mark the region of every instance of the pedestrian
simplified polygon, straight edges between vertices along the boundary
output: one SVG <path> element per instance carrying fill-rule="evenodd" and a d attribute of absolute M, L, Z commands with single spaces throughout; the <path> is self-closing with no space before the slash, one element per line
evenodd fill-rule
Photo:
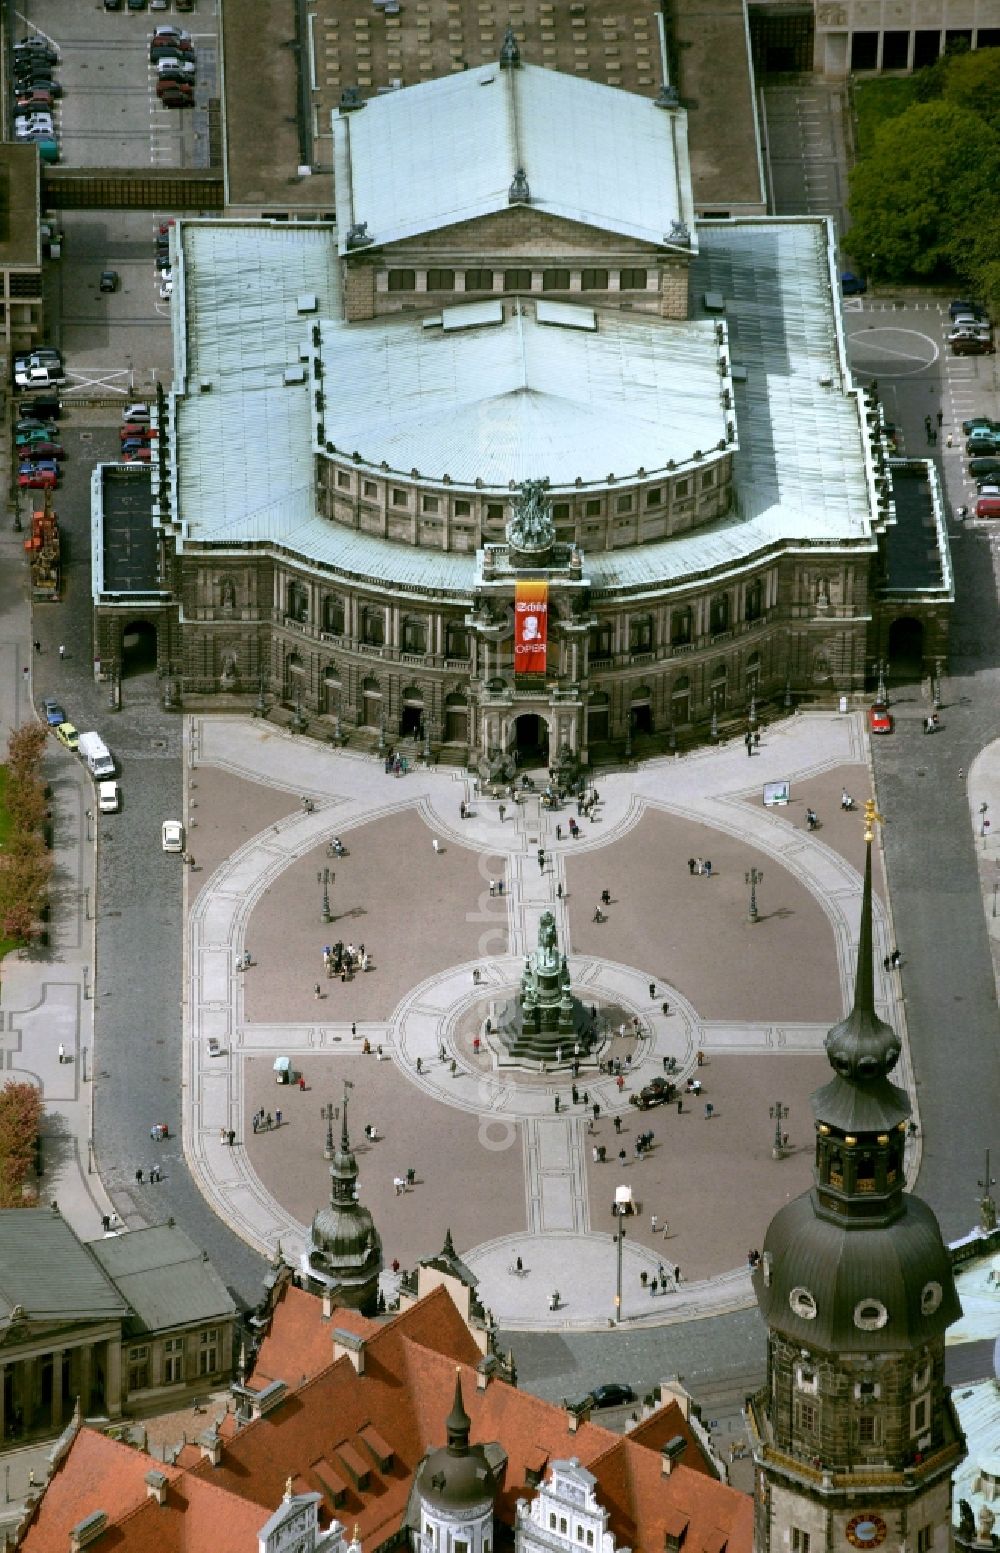
<path fill-rule="evenodd" d="M 713 1118 L 714 1110 L 714 1105 L 710 1102 L 705 1103 L 705 1119 L 710 1120 Z"/>
<path fill-rule="evenodd" d="M 269 1131 L 273 1129 L 273 1121 L 271 1113 L 267 1113 L 265 1117 L 265 1129 Z"/>
<path fill-rule="evenodd" d="M 620 1165 L 625 1166 L 627 1159 L 626 1149 L 622 1147 L 619 1152 L 618 1156 Z"/>
<path fill-rule="evenodd" d="M 887 972 L 891 969 L 891 956 L 887 954 L 884 958 L 883 963 L 884 971 Z"/>
<path fill-rule="evenodd" d="M 399 1176 L 395 1176 L 393 1181 L 395 1192 L 397 1197 L 403 1194 L 405 1187 L 405 1181 Z"/>
<path fill-rule="evenodd" d="M 932 424 L 930 415 L 925 415 L 924 420 L 925 432 L 928 444 L 931 442 L 932 430 Z"/>
<path fill-rule="evenodd" d="M 675 1285 L 679 1286 L 681 1279 L 681 1270 L 678 1264 L 674 1266 L 674 1281 Z"/>
<path fill-rule="evenodd" d="M 159 1183 L 162 1179 L 161 1170 L 159 1164 L 154 1164 L 150 1171 L 150 1183 Z"/>
<path fill-rule="evenodd" d="M 42 646 L 40 640 L 36 639 L 34 641 L 34 650 L 36 654 L 40 654 L 42 650 Z"/>
<path fill-rule="evenodd" d="M 693 876 L 695 874 L 697 865 L 695 857 L 689 857 L 688 862 L 689 874 Z"/>
<path fill-rule="evenodd" d="M 705 1052 L 699 1048 L 696 1059 L 698 1068 L 704 1066 L 705 1062 Z"/>
<path fill-rule="evenodd" d="M 258 1133 L 259 1127 L 258 1117 L 255 1113 L 252 1119 L 252 1130 L 255 1135 Z"/>
<path fill-rule="evenodd" d="M 593 1144 L 592 1149 L 592 1157 L 594 1164 L 598 1163 L 599 1159 L 599 1151 L 597 1146 Z"/>
<path fill-rule="evenodd" d="M 321 989 L 321 984 L 317 982 L 314 988 L 314 995 L 317 1000 L 321 999 L 322 994 Z"/>
<path fill-rule="evenodd" d="M 662 1013 L 665 1017 L 669 1015 L 669 1010 L 670 1006 L 668 1001 L 664 1001 L 661 1006 Z"/>
<path fill-rule="evenodd" d="M 538 848 L 537 857 L 540 872 L 544 872 L 545 864 L 545 853 L 543 848 Z"/>
<path fill-rule="evenodd" d="M 503 824 L 505 819 L 506 807 L 502 801 L 498 808 L 500 824 Z"/>
<path fill-rule="evenodd" d="M 705 860 L 703 867 L 703 871 L 706 876 L 710 878 L 712 873 L 712 864 L 710 860 Z"/>
<path fill-rule="evenodd" d="M 416 1059 L 416 1070 L 417 1074 L 421 1074 L 423 1070 L 422 1065 L 422 1059 L 418 1056 Z"/>
<path fill-rule="evenodd" d="M 620 1072 L 616 1079 L 616 1083 L 619 1093 L 623 1092 L 624 1086 L 624 1077 Z"/>
<path fill-rule="evenodd" d="M 658 1214 L 652 1213 L 650 1220 L 650 1225 L 651 1233 L 656 1234 L 658 1223 Z"/>
<path fill-rule="evenodd" d="M 457 1074 L 457 1060 L 453 1058 L 451 1061 L 450 1067 L 451 1075 L 454 1076 Z"/>
<path fill-rule="evenodd" d="M 496 891 L 496 881 L 492 877 L 489 881 L 489 893 L 491 897 L 495 897 Z"/>
<path fill-rule="evenodd" d="M 275 1114 L 275 1125 L 280 1128 L 282 1121 L 282 1113 L 281 1109 L 276 1109 Z"/>
<path fill-rule="evenodd" d="M 664 1221 L 662 1229 L 662 1234 L 664 1239 L 668 1238 L 669 1234 L 669 1221 Z"/>
<path fill-rule="evenodd" d="M 563 897 L 564 889 L 561 881 L 557 883 L 557 899 L 561 900 Z"/>
<path fill-rule="evenodd" d="M 501 877 L 498 881 L 498 895 L 503 897 L 505 888 L 504 881 Z"/>
<path fill-rule="evenodd" d="M 891 953 L 890 958 L 890 962 L 893 969 L 898 968 L 901 961 L 901 954 L 898 948 L 894 948 Z"/>
<path fill-rule="evenodd" d="M 143 1167 L 137 1167 L 135 1174 L 135 1179 L 137 1184 L 143 1184 L 143 1180 L 144 1176 Z"/>
<path fill-rule="evenodd" d="M 946 447 L 950 449 L 953 447 L 953 435 L 950 431 L 946 436 Z"/>
<path fill-rule="evenodd" d="M 352 1037 L 356 1037 L 357 1031 L 356 1021 L 352 1021 L 351 1029 L 351 1033 Z"/>
<path fill-rule="evenodd" d="M 682 1098 L 678 1098 L 677 1105 L 677 1114 L 681 1115 L 683 1111 L 683 1102 Z"/>
<path fill-rule="evenodd" d="M 695 863 L 695 872 L 700 876 L 704 871 L 704 863 L 702 859 L 698 858 Z"/>
<path fill-rule="evenodd" d="M 440 842 L 436 837 L 432 841 L 433 850 L 435 854 L 440 854 Z"/>
<path fill-rule="evenodd" d="M 592 1110 L 593 1118 L 595 1122 L 599 1119 L 601 1109 L 599 1103 L 595 1102 L 592 1105 Z"/>
<path fill-rule="evenodd" d="M 753 742 L 751 733 L 748 730 L 744 740 L 747 757 L 752 758 Z"/>
<path fill-rule="evenodd" d="M 649 996 L 651 1001 L 655 1001 L 656 997 L 656 984 L 652 980 L 649 984 Z"/>
<path fill-rule="evenodd" d="M 561 841 L 562 837 L 561 824 L 557 823 L 556 828 L 556 837 L 557 841 Z"/>
<path fill-rule="evenodd" d="M 944 417 L 943 415 L 943 411 L 939 409 L 936 415 L 937 424 L 939 428 L 942 426 Z"/>
<path fill-rule="evenodd" d="M 227 1130 L 223 1125 L 220 1129 L 220 1143 L 224 1146 L 227 1142 Z"/>
<path fill-rule="evenodd" d="M 759 748 L 761 737 L 760 730 L 755 730 L 753 737 L 753 743 L 755 749 Z"/>
<path fill-rule="evenodd" d="M 106 1234 L 110 1229 L 110 1215 L 106 1214 L 102 1216 L 102 1228 Z"/>
<path fill-rule="evenodd" d="M 58 651 L 60 659 L 64 659 L 66 655 L 66 648 L 64 644 L 60 644 Z"/>
<path fill-rule="evenodd" d="M 554 1110 L 556 1114 L 559 1114 L 561 1107 L 560 1097 L 557 1093 L 554 1098 Z"/>
<path fill-rule="evenodd" d="M 58 1060 L 61 1065 L 65 1062 L 65 1049 L 64 1044 L 60 1041 L 58 1048 Z"/>
<path fill-rule="evenodd" d="M 616 1134 L 620 1135 L 622 1127 L 621 1117 L 617 1114 L 614 1118 L 614 1125 Z"/>

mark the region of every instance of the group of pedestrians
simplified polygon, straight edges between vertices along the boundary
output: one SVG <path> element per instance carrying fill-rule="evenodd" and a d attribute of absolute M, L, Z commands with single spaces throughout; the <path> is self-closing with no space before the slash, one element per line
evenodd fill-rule
<path fill-rule="evenodd" d="M 276 1109 L 273 1115 L 262 1107 L 254 1115 L 252 1119 L 252 1127 L 255 1134 L 264 1131 L 269 1131 L 282 1126 L 283 1114 L 281 1109 Z M 230 1130 L 228 1137 L 231 1147 L 236 1134 Z M 225 1130 L 224 1128 L 222 1142 L 226 1142 Z"/>
<path fill-rule="evenodd" d="M 137 1167 L 135 1174 L 135 1180 L 137 1185 L 142 1185 L 148 1176 L 148 1184 L 156 1184 L 162 1182 L 162 1176 L 160 1164 L 155 1164 L 146 1171 L 144 1167 Z"/>
<path fill-rule="evenodd" d="M 352 978 L 358 968 L 363 974 L 368 971 L 370 964 L 370 956 L 363 942 L 357 948 L 351 943 L 346 945 L 340 940 L 333 945 L 324 947 L 322 953 L 323 963 L 328 979 L 333 979 L 339 976 L 343 984 Z M 320 997 L 320 990 L 317 985 L 316 996 Z"/>
<path fill-rule="evenodd" d="M 687 864 L 690 875 L 703 875 L 708 877 L 712 877 L 712 864 L 710 860 L 692 857 L 690 857 Z"/>

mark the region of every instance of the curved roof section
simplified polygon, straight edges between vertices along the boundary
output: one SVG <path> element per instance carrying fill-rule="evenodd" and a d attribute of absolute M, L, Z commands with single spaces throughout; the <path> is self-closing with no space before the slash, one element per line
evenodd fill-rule
<path fill-rule="evenodd" d="M 559 315 L 597 328 L 541 322 L 533 302 L 503 302 L 503 321 L 449 329 L 426 326 L 420 318 L 406 313 L 364 324 L 323 323 L 321 350 L 325 382 L 341 385 L 329 393 L 324 418 L 325 437 L 341 451 L 360 452 L 362 461 L 437 481 L 446 473 L 454 484 L 507 488 L 509 483 L 547 477 L 553 487 L 631 478 L 640 467 L 651 473 L 673 460 L 682 464 L 726 439 L 726 417 L 720 397 L 719 350 L 711 321 L 676 322 L 606 309 L 563 307 Z"/>
<path fill-rule="evenodd" d="M 686 225 L 694 245 L 693 206 L 684 112 L 655 108 L 651 100 L 612 87 L 528 64 L 502 69 L 497 62 L 370 99 L 361 110 L 333 114 L 336 203 L 340 250 L 344 254 L 350 226 L 363 221 L 376 245 L 395 242 L 509 208 L 508 191 L 516 170 L 523 167 L 530 187 L 530 209 L 657 245 L 669 244 L 674 221 Z"/>
<path fill-rule="evenodd" d="M 780 1332 L 797 1344 L 846 1353 L 910 1349 L 941 1335 L 961 1314 L 949 1257 L 934 1212 L 920 1198 L 904 1195 L 904 1214 L 886 1226 L 834 1224 L 816 1214 L 814 1191 L 789 1202 L 772 1220 L 764 1239 L 764 1258 L 770 1260 L 770 1278 L 765 1282 L 763 1262 L 752 1278 L 761 1315 L 770 1330 Z M 874 1301 L 883 1306 L 888 1318 L 877 1328 L 855 1320 Z"/>

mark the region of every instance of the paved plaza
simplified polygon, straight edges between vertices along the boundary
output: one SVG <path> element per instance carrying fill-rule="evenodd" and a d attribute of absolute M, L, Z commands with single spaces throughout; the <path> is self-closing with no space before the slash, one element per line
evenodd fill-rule
<path fill-rule="evenodd" d="M 480 797 L 468 773 L 432 767 L 387 776 L 379 758 L 335 751 L 247 718 L 190 718 L 186 725 L 188 830 L 184 1146 L 191 1169 L 214 1208 L 258 1250 L 297 1258 L 328 1188 L 323 1107 L 349 1096 L 362 1195 L 382 1233 L 387 1261 L 407 1266 L 439 1249 L 446 1228 L 480 1280 L 483 1300 L 506 1329 L 604 1325 L 613 1313 L 618 1268 L 611 1206 L 617 1186 L 630 1186 L 638 1211 L 624 1222 L 622 1314 L 633 1323 L 679 1320 L 752 1302 L 746 1259 L 776 1208 L 811 1183 L 812 1123 L 808 1096 L 828 1074 L 822 1039 L 851 1000 L 863 857 L 861 804 L 871 790 L 859 715 L 797 715 L 767 731 L 751 760 L 741 744 L 599 776 L 596 812 L 573 841 L 566 810 L 547 814 L 533 795 L 515 806 Z M 628 1064 L 623 1085 L 585 1062 L 574 1086 L 570 1051 L 544 1071 L 501 1064 L 484 1030 L 490 1011 L 513 994 L 543 911 L 552 911 L 577 995 L 597 1008 L 610 1054 Z M 630 1100 L 671 1059 L 704 1089 L 677 1104 L 640 1113 Z M 906 1035 L 897 978 L 880 969 L 894 939 L 884 906 L 876 902 L 879 1011 Z M 370 968 L 345 979 L 327 975 L 322 949 L 337 940 L 367 948 Z M 764 782 L 791 781 L 788 807 L 764 807 Z M 781 1103 L 789 1149 L 775 1161 L 772 1106 Z M 274 1062 L 285 1056 L 303 1085 L 276 1085 Z M 749 868 L 759 870 L 757 923 L 748 921 Z M 250 1121 L 263 1108 L 276 1125 L 255 1134 Z M 711 859 L 712 874 L 690 872 L 689 858 Z M 636 1157 L 638 1132 L 653 1132 L 652 1148 Z M 611 894 L 604 921 L 593 920 L 603 889 Z M 804 827 L 807 804 L 821 815 L 817 832 Z M 839 807 L 845 785 L 859 804 L 850 814 Z M 563 1300 L 558 1317 L 547 1309 L 555 1287 Z M 323 922 L 324 869 L 332 921 Z M 410 1172 L 414 1184 L 399 1194 L 394 1181 Z M 900 1080 L 914 1088 L 905 1053 Z M 347 855 L 327 854 L 336 835 Z"/>

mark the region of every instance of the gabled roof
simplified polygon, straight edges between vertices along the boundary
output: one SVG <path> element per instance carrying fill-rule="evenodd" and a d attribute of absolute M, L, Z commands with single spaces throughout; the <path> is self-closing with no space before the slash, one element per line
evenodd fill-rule
<path fill-rule="evenodd" d="M 329 1366 L 333 1360 L 333 1332 L 341 1328 L 366 1339 L 379 1330 L 378 1325 L 357 1311 L 346 1307 L 335 1307 L 328 1320 L 318 1315 L 316 1297 L 287 1282 L 276 1301 L 271 1327 L 260 1345 L 249 1386 L 257 1391 L 277 1379 L 284 1380 L 289 1387 L 297 1386 Z"/>
<path fill-rule="evenodd" d="M 170 1223 L 133 1231 L 125 1235 L 92 1242 L 88 1248 L 127 1300 L 135 1317 L 128 1322 L 129 1331 L 149 1333 L 193 1325 L 214 1319 L 232 1319 L 237 1307 L 206 1256 L 177 1225 Z"/>
<path fill-rule="evenodd" d="M 509 187 L 519 167 L 524 170 L 530 191 L 530 209 L 656 245 L 669 245 L 675 221 L 686 226 L 694 250 L 693 206 L 684 112 L 657 108 L 651 100 L 602 84 L 525 63 L 506 69 L 490 64 L 373 98 L 360 110 L 334 116 L 336 210 L 340 253 L 346 253 L 350 227 L 365 222 L 369 238 L 381 246 L 509 208 Z"/>
<path fill-rule="evenodd" d="M 127 1303 L 87 1247 L 82 1244 L 57 1209 L 41 1208 L 0 1210 L 0 1328 L 6 1324 L 17 1306 L 26 1321 L 87 1321 L 116 1320 L 127 1314 Z"/>

